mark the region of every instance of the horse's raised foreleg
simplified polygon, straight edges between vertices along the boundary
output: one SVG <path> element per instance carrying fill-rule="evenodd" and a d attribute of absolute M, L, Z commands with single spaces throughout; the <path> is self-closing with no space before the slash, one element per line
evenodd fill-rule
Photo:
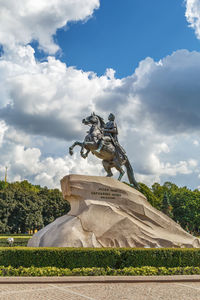
<path fill-rule="evenodd" d="M 84 147 L 84 143 L 76 141 L 73 145 L 69 147 L 69 151 L 70 155 L 73 155 L 73 150 L 75 146 L 80 146 L 82 149 Z"/>
<path fill-rule="evenodd" d="M 85 152 L 84 154 L 84 149 L 85 148 L 81 149 L 81 155 L 84 159 L 87 158 L 88 154 L 89 154 L 90 150 L 87 150 L 86 154 Z"/>

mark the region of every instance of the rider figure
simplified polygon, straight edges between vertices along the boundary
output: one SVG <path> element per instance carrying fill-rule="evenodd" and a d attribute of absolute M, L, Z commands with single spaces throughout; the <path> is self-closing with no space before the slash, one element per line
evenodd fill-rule
<path fill-rule="evenodd" d="M 111 112 L 108 117 L 108 121 L 109 120 L 105 125 L 104 130 L 103 128 L 104 135 L 100 142 L 98 149 L 95 151 L 100 152 L 103 147 L 105 144 L 105 142 L 109 142 L 110 140 L 115 144 L 117 141 L 117 135 L 118 133 L 117 126 L 114 120 L 115 120 L 115 117 Z"/>
<path fill-rule="evenodd" d="M 120 145 L 118 141 L 117 134 L 118 136 L 117 124 L 116 126 L 115 118 L 114 114 L 110 113 L 108 117 L 109 122 L 106 123 L 104 129 L 103 128 L 104 133 L 104 137 L 100 140 L 100 143 L 98 148 L 96 151 L 99 153 L 105 144 L 105 142 L 109 142 L 111 139 L 111 141 L 114 145 L 115 146 L 118 153 L 118 155 L 126 155 L 125 151 Z"/>

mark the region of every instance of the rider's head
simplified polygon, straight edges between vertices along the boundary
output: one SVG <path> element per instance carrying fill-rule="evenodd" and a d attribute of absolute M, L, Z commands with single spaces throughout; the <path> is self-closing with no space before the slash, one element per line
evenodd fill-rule
<path fill-rule="evenodd" d="M 115 118 L 114 114 L 110 113 L 108 117 L 108 120 L 113 121 L 115 120 Z"/>

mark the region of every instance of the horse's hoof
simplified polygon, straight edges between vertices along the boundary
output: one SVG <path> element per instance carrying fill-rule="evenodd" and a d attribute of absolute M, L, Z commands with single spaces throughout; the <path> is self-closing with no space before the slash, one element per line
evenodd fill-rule
<path fill-rule="evenodd" d="M 105 176 L 107 177 L 112 177 L 113 175 L 114 174 L 110 173 Z"/>

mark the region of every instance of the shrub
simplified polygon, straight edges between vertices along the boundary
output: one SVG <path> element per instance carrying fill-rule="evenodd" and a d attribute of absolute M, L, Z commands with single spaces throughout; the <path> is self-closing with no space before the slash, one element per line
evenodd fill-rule
<path fill-rule="evenodd" d="M 170 248 L 144 249 L 140 249 L 121 249 L 120 254 L 121 252 L 120 259 L 120 268 L 129 267 L 131 266 L 136 267 L 148 266 L 161 267 L 174 267 L 183 266 L 181 267 L 190 266 L 200 266 L 200 249 L 188 248 Z"/>
<path fill-rule="evenodd" d="M 137 268 L 132 267 L 120 269 L 113 269 L 108 267 L 106 268 L 99 268 L 95 267 L 89 268 L 75 268 L 71 270 L 67 268 L 45 267 L 41 268 L 35 267 L 31 267 L 25 268 L 23 267 L 15 268 L 11 266 L 6 267 L 4 266 L 0 266 L 0 277 L 7 276 L 106 276 L 104 275 L 111 276 L 145 276 L 176 275 L 200 275 L 200 267 L 185 267 L 169 268 L 161 267 L 159 268 L 146 266 L 142 267 L 135 267 Z"/>
<path fill-rule="evenodd" d="M 21 266 L 28 267 L 33 266 L 38 267 L 53 266 L 61 268 L 71 268 L 69 269 L 84 267 L 105 267 L 109 266 L 115 268 L 119 259 L 120 254 L 119 250 L 113 249 L 99 249 L 77 248 L 33 248 L 11 247 L 9 248 L 0 248 L 0 265 L 17 267 Z"/>
<path fill-rule="evenodd" d="M 53 267 L 74 269 L 75 268 L 93 268 L 91 267 L 105 268 L 109 267 L 113 269 L 120 269 L 132 267 L 136 267 L 149 266 L 158 268 L 163 267 L 169 268 L 176 267 L 188 267 L 186 266 L 200 267 L 200 249 L 178 249 L 170 248 L 172 249 L 162 248 L 158 249 L 118 248 L 55 248 L 51 247 L 47 248 L 9 247 L 1 248 L 0 249 L 0 265 L 9 266 L 9 265 L 16 268 L 21 266 L 25 267 L 29 267 L 33 266 L 38 267 L 45 267 L 49 266 Z"/>
<path fill-rule="evenodd" d="M 0 247 L 8 247 L 9 245 L 8 241 L 7 240 L 8 238 L 13 237 L 14 239 L 13 247 L 14 246 L 21 246 L 26 247 L 29 239 L 32 237 L 30 236 L 20 236 L 9 235 L 5 236 L 0 236 Z"/>

